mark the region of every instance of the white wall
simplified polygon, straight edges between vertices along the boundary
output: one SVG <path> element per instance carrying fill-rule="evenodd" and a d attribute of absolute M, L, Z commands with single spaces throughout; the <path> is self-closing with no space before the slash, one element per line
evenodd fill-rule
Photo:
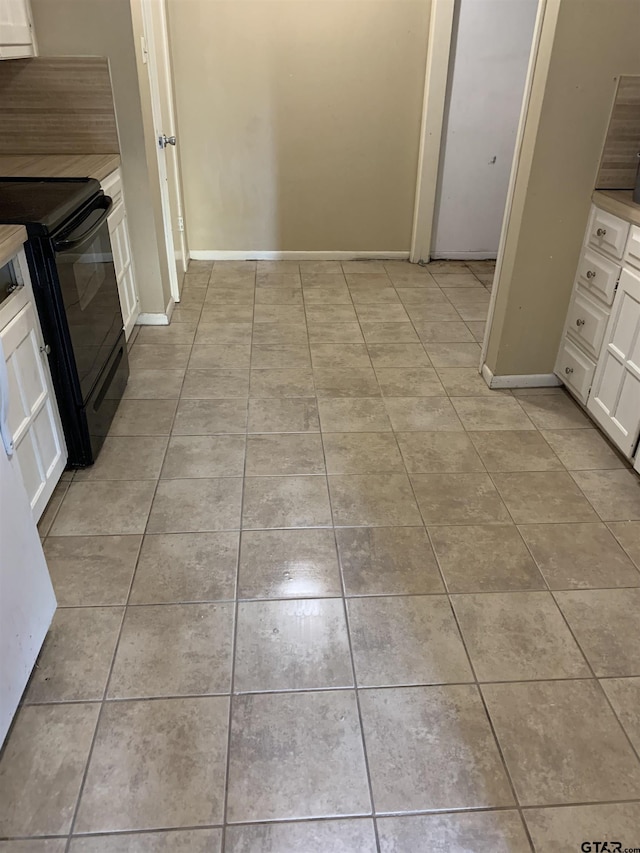
<path fill-rule="evenodd" d="M 449 90 L 431 256 L 435 258 L 496 257 L 528 64 L 538 0 L 456 0 L 450 71 Z"/>

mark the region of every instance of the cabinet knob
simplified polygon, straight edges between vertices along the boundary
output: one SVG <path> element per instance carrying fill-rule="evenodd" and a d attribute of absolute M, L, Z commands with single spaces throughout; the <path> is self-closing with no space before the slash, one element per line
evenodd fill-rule
<path fill-rule="evenodd" d="M 40 346 L 40 352 L 49 355 L 51 351 L 51 346 L 47 344 L 43 344 L 45 345 Z"/>
<path fill-rule="evenodd" d="M 569 375 L 573 373 L 574 371 L 574 369 L 570 367 L 565 367 L 565 374 Z"/>
<path fill-rule="evenodd" d="M 576 320 L 576 326 L 580 327 L 585 325 L 585 320 L 580 318 Z"/>
<path fill-rule="evenodd" d="M 596 232 L 597 237 L 602 237 L 606 235 L 608 231 L 604 228 L 598 228 Z"/>
<path fill-rule="evenodd" d="M 595 278 L 596 276 L 596 271 L 592 270 L 587 270 L 586 275 L 587 279 L 591 280 Z"/>

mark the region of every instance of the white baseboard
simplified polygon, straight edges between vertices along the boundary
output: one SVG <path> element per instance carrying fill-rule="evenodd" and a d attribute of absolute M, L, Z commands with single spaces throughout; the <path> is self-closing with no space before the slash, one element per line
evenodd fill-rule
<path fill-rule="evenodd" d="M 311 260 L 349 260 L 372 259 L 401 260 L 409 258 L 409 252 L 389 251 L 249 251 L 195 250 L 191 249 L 190 258 L 194 260 L 216 261 L 231 260 L 292 260 L 296 261 Z"/>
<path fill-rule="evenodd" d="M 484 379 L 488 386 L 493 389 L 531 388 L 546 387 L 556 387 L 562 385 L 556 374 L 537 374 L 507 375 L 495 376 L 485 363 L 482 365 L 481 372 Z"/>
<path fill-rule="evenodd" d="M 435 252 L 431 252 L 430 255 L 431 260 L 460 260 L 464 261 L 471 260 L 493 260 L 497 258 L 497 251 L 463 251 L 461 252 L 447 252 L 441 253 Z"/>
<path fill-rule="evenodd" d="M 170 317 L 165 313 L 149 313 L 143 312 L 138 315 L 136 322 L 136 325 L 152 325 L 156 326 L 163 325 L 169 325 Z"/>

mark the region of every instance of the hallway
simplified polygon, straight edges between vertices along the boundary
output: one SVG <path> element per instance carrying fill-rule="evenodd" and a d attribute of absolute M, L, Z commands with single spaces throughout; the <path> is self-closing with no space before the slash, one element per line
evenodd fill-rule
<path fill-rule="evenodd" d="M 559 389 L 490 392 L 477 371 L 493 273 L 492 262 L 432 262 L 427 270 L 401 261 L 275 262 L 192 262 L 170 327 L 137 327 L 127 392 L 95 467 L 64 477 L 39 525 L 59 607 L 0 760 L 0 840 L 0 853 L 420 853 L 577 851 L 583 841 L 615 837 L 640 848 L 640 490 L 633 474 L 568 396 Z"/>

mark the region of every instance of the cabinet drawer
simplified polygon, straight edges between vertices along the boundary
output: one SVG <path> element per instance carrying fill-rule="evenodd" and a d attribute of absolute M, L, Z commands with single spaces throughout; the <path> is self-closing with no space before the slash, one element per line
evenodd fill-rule
<path fill-rule="evenodd" d="M 630 224 L 606 212 L 594 207 L 590 223 L 588 235 L 588 241 L 590 245 L 602 251 L 619 259 L 622 258 L 629 231 Z"/>
<path fill-rule="evenodd" d="M 600 352 L 609 316 L 608 312 L 601 308 L 595 303 L 578 287 L 574 292 L 567 315 L 567 334 L 575 341 L 580 343 L 585 350 L 597 360 Z"/>
<path fill-rule="evenodd" d="M 607 305 L 611 305 L 615 292 L 615 286 L 620 274 L 621 269 L 619 265 L 589 248 L 585 248 L 578 265 L 577 278 L 580 284 L 591 293 L 604 301 Z"/>
<path fill-rule="evenodd" d="M 586 403 L 595 370 L 595 363 L 575 346 L 571 341 L 565 338 L 561 345 L 555 370 L 556 374 L 573 392 L 580 401 Z"/>
<path fill-rule="evenodd" d="M 626 245 L 626 249 L 624 258 L 625 262 L 636 267 L 640 268 L 640 227 L 633 225 L 630 229 L 629 237 Z"/>

